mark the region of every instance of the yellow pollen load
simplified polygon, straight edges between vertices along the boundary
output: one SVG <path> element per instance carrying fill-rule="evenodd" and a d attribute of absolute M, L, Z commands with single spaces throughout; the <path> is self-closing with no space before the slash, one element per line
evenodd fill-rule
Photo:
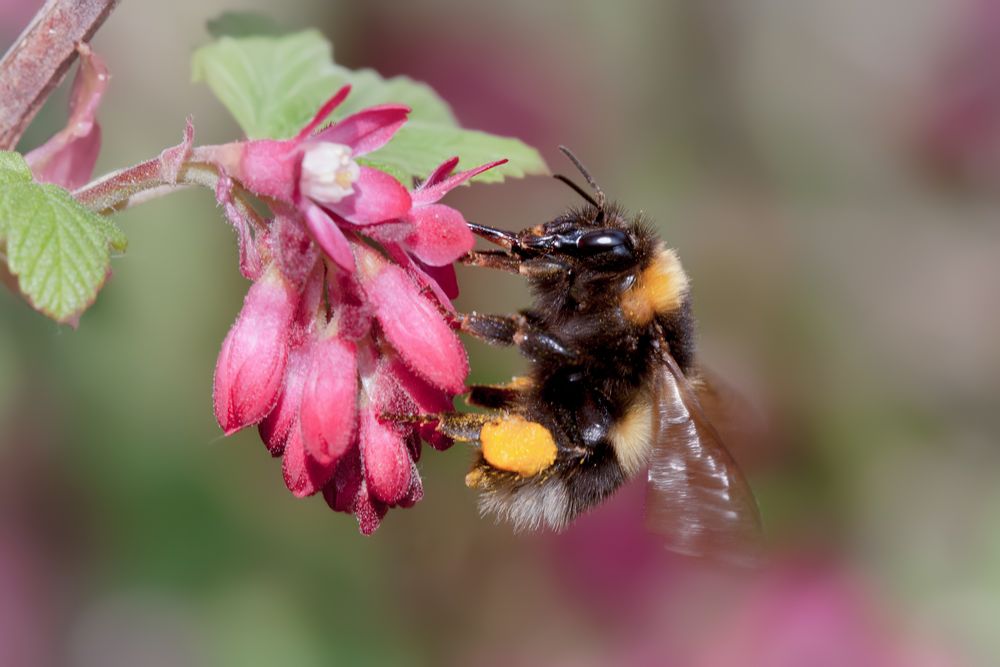
<path fill-rule="evenodd" d="M 481 450 L 486 461 L 495 468 L 515 473 L 522 476 L 532 476 L 546 469 L 554 463 L 557 453 L 557 447 L 550 431 L 539 423 L 526 420 L 519 416 L 514 415 L 495 421 L 489 422 L 482 427 L 480 436 Z"/>
<path fill-rule="evenodd" d="M 674 251 L 670 250 L 663 250 L 654 262 L 641 273 L 633 286 L 622 295 L 621 306 L 623 314 L 632 322 L 641 325 L 648 324 L 656 315 L 668 313 L 680 307 L 688 285 L 688 280 Z"/>

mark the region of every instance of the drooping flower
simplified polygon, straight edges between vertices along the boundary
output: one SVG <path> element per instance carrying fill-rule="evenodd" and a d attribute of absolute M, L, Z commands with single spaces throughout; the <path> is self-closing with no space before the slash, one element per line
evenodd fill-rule
<path fill-rule="evenodd" d="M 25 155 L 25 159 L 37 181 L 52 183 L 71 190 L 84 185 L 91 178 L 101 145 L 101 130 L 96 118 L 96 114 L 111 77 L 104 63 L 86 44 L 80 43 L 77 49 L 80 57 L 79 66 L 70 94 L 69 107 L 69 117 L 66 126 L 42 145 Z"/>
<path fill-rule="evenodd" d="M 405 121 L 409 109 L 395 104 L 364 109 L 324 129 L 317 128 L 348 93 L 347 86 L 327 102 L 306 127 L 290 140 L 257 140 L 197 149 L 195 157 L 215 162 L 222 172 L 216 195 L 240 235 L 241 271 L 254 281 L 241 314 L 224 343 L 216 374 L 216 416 L 226 434 L 255 423 L 272 456 L 281 457 L 284 480 L 292 494 L 303 498 L 321 491 L 332 509 L 355 514 L 363 534 L 374 532 L 390 507 L 410 507 L 424 495 L 417 466 L 423 435 L 434 448 L 446 449 L 452 442 L 412 417 L 451 410 L 453 396 L 463 390 L 468 368 L 466 353 L 452 327 L 448 275 L 453 261 L 472 248 L 472 237 L 460 212 L 438 202 L 448 191 L 504 160 L 452 175 L 458 158 L 446 161 L 411 193 L 388 174 L 357 163 L 355 158 L 384 145 Z M 251 240 L 252 226 L 234 208 L 233 191 L 236 185 L 264 197 L 275 215 Z"/>
<path fill-rule="evenodd" d="M 473 248 L 474 237 L 467 225 L 464 216 L 457 210 L 446 205 L 437 203 L 445 194 L 479 174 L 507 162 L 505 159 L 492 162 L 452 175 L 452 171 L 458 165 L 459 157 L 453 157 L 440 165 L 421 185 L 411 192 L 412 207 L 409 213 L 401 219 L 412 227 L 401 245 L 410 254 L 425 265 L 435 267 L 448 266 Z"/>
<path fill-rule="evenodd" d="M 397 262 L 407 265 L 419 275 L 424 277 L 443 303 L 457 296 L 457 282 L 452 263 L 471 250 L 474 244 L 474 237 L 467 225 L 464 217 L 457 209 L 437 203 L 449 191 L 467 182 L 480 173 L 506 163 L 506 159 L 495 161 L 452 175 L 460 159 L 456 156 L 440 164 L 423 183 L 410 192 L 412 207 L 408 214 L 399 220 L 372 228 L 369 233 L 382 242 Z"/>

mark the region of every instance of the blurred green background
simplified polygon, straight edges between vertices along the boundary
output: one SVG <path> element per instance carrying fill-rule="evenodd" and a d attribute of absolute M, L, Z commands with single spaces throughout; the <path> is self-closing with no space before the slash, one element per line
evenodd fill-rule
<path fill-rule="evenodd" d="M 189 55 L 206 38 L 204 22 L 227 8 L 268 12 L 290 27 L 316 26 L 332 39 L 340 63 L 424 79 L 444 95 L 466 126 L 520 137 L 541 149 L 555 171 L 568 171 L 555 146 L 570 144 L 611 196 L 654 219 L 692 277 L 702 357 L 751 397 L 773 424 L 773 437 L 743 455 L 774 545 L 775 568 L 746 585 L 759 592 L 791 572 L 809 571 L 804 588 L 850 599 L 843 612 L 860 626 L 817 623 L 840 650 L 862 634 L 882 664 L 997 664 L 1000 660 L 1000 140 L 1000 4 L 995 0 L 788 2 L 765 0 L 633 2 L 364 2 L 172 0 L 123 2 L 92 42 L 114 75 L 100 115 L 105 137 L 98 173 L 146 159 L 179 140 L 186 115 L 193 114 L 198 144 L 237 138 L 236 126 L 206 88 L 189 83 Z M 704 647 L 741 636 L 729 610 L 755 609 L 755 594 L 705 581 L 676 563 L 648 569 L 630 560 L 643 545 L 625 530 L 641 511 L 641 494 L 630 493 L 567 536 L 520 536 L 477 516 L 474 495 L 462 485 L 469 453 L 426 451 L 420 465 L 427 495 L 414 509 L 393 511 L 373 538 L 360 537 L 352 517 L 331 513 L 321 499 L 295 500 L 254 431 L 223 440 L 211 414 L 214 357 L 248 287 L 238 272 L 235 240 L 208 192 L 191 190 L 119 215 L 130 249 L 77 331 L 54 325 L 5 290 L 0 301 L 0 663 L 14 665 L 728 664 Z M 448 199 L 472 220 L 514 229 L 552 218 L 574 196 L 551 178 L 465 188 Z M 459 309 L 506 311 L 525 306 L 528 294 L 514 277 L 462 270 Z M 516 354 L 469 343 L 474 381 L 503 381 L 522 366 Z M 25 151 L 46 140 L 66 119 L 63 90 L 43 110 L 21 144 Z M 5 50 L 41 2 L 5 0 L 0 16 L 0 48 Z M 781 642 L 784 625 L 774 619 L 752 645 Z M 801 616 L 795 587 L 770 610 Z"/>

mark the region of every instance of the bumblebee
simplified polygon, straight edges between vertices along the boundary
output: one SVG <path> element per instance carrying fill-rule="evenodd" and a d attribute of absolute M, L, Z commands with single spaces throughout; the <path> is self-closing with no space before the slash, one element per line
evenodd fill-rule
<path fill-rule="evenodd" d="M 471 386 L 467 402 L 488 409 L 486 413 L 448 413 L 437 416 L 436 429 L 455 440 L 479 445 L 475 461 L 465 483 L 480 492 L 480 511 L 511 522 L 517 529 L 564 529 L 575 517 L 605 500 L 632 477 L 648 469 L 647 523 L 669 549 L 686 554 L 742 558 L 754 552 L 761 523 L 750 488 L 697 399 L 708 388 L 697 368 L 689 280 L 675 251 L 665 246 L 648 223 L 609 201 L 581 162 L 567 149 L 560 147 L 590 184 L 593 196 L 565 176 L 556 176 L 583 198 L 586 204 L 545 223 L 516 233 L 470 223 L 472 231 L 499 248 L 469 253 L 462 263 L 516 273 L 527 279 L 534 297 L 534 306 L 515 315 L 457 314 L 456 326 L 465 333 L 494 345 L 516 346 L 530 362 L 529 372 L 507 384 Z"/>

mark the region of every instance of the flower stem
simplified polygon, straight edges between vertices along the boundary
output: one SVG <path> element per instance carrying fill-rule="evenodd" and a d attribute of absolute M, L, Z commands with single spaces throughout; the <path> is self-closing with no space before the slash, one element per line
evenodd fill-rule
<path fill-rule="evenodd" d="M 198 161 L 184 161 L 175 174 L 166 175 L 163 157 L 158 157 L 106 175 L 76 190 L 73 195 L 82 204 L 99 214 L 108 214 L 128 208 L 194 185 L 215 190 L 220 177 L 216 165 Z M 233 199 L 242 214 L 259 228 L 263 228 L 266 224 L 249 202 L 246 192 L 234 185 Z"/>
<path fill-rule="evenodd" d="M 89 40 L 117 5 L 119 0 L 48 0 L 0 61 L 0 150 L 12 150 L 33 118 L 52 91 L 62 80 L 76 56 L 78 44 Z"/>

